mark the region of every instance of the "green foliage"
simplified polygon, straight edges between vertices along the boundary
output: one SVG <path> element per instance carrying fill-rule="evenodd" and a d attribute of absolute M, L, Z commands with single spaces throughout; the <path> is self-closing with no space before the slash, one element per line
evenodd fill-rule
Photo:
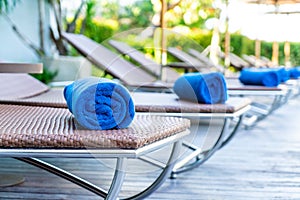
<path fill-rule="evenodd" d="M 237 55 L 242 56 L 243 54 L 250 55 L 254 55 L 255 53 L 255 41 L 251 40 L 248 38 L 237 33 L 231 35 L 231 52 L 235 53 Z M 290 46 L 290 58 L 291 64 L 292 66 L 296 66 L 300 65 L 300 47 L 299 43 L 291 43 Z M 261 44 L 261 56 L 271 59 L 272 58 L 273 48 L 273 44 L 272 42 L 268 42 L 262 41 Z M 279 44 L 279 65 L 284 65 L 285 63 L 284 47 L 284 43 L 282 42 L 280 43 Z M 221 42 L 224 43 L 224 41 Z"/>
<path fill-rule="evenodd" d="M 175 47 L 182 48 L 183 50 L 187 52 L 190 48 L 195 49 L 201 51 L 203 51 L 203 47 L 196 41 L 192 39 L 189 35 L 185 36 L 185 35 L 174 34 L 170 34 L 167 38 L 167 46 L 170 47 Z"/>
<path fill-rule="evenodd" d="M 119 19 L 120 5 L 117 0 L 102 0 L 100 1 L 101 11 L 101 16 L 106 19 L 112 19 L 117 20 Z"/>
<path fill-rule="evenodd" d="M 97 42 L 100 43 L 113 35 L 118 29 L 118 22 L 114 20 L 99 19 L 95 18 L 91 20 L 93 21 L 86 24 L 86 27 L 83 33 L 85 35 Z"/>
<path fill-rule="evenodd" d="M 139 36 L 140 32 L 139 31 L 135 32 L 134 30 L 129 32 L 124 32 L 118 35 L 115 35 L 112 39 L 121 41 L 138 50 L 142 52 L 147 56 L 153 59 L 154 59 L 155 50 L 154 48 L 153 39 L 149 37 L 145 38 L 140 38 Z M 131 57 L 125 57 L 125 59 L 129 60 L 137 65 L 140 65 L 129 58 Z M 104 43 L 105 45 L 107 44 L 105 43 Z M 108 47 L 110 46 L 108 45 L 107 45 Z"/>
<path fill-rule="evenodd" d="M 291 43 L 291 60 L 292 66 L 300 66 L 300 47 L 299 43 Z"/>
<path fill-rule="evenodd" d="M 171 27 L 179 25 L 189 26 L 191 28 L 204 28 L 204 24 L 206 20 L 210 17 L 214 17 L 216 12 L 212 7 L 212 0 L 193 1 L 187 0 L 178 1 L 174 1 L 170 0 L 172 1 L 168 1 L 169 8 L 172 7 L 172 8 L 173 9 L 168 9 L 168 11 L 166 15 L 167 24 L 170 28 Z M 175 4 L 176 6 L 173 7 L 171 6 Z"/>
<path fill-rule="evenodd" d="M 196 43 L 204 48 L 208 47 L 211 43 L 212 33 L 213 32 L 204 30 L 198 28 L 194 28 L 189 35 L 190 38 L 193 39 Z"/>
<path fill-rule="evenodd" d="M 149 27 L 153 25 L 152 22 L 154 16 L 159 16 L 160 8 L 160 0 L 137 0 L 132 3 L 122 7 L 119 0 L 86 0 L 86 10 L 85 16 L 78 19 L 76 33 L 82 33 L 100 43 L 113 36 L 118 32 L 122 32 L 134 29 L 140 27 Z M 192 46 L 202 50 L 211 44 L 212 31 L 205 29 L 205 21 L 210 18 L 220 16 L 220 10 L 216 9 L 212 6 L 213 0 L 205 0 L 199 1 L 183 0 L 179 1 L 175 0 L 167 0 L 169 8 L 165 16 L 168 28 L 181 28 L 189 31 L 181 32 L 182 36 L 169 35 L 167 39 L 169 46 L 181 46 L 184 50 Z M 239 56 L 244 54 L 251 55 L 255 55 L 255 41 L 248 38 L 237 33 L 231 34 L 231 47 L 230 51 Z M 135 34 L 123 35 L 123 41 L 140 50 L 151 57 L 155 57 L 155 52 L 153 48 L 153 42 L 150 35 L 149 39 L 142 40 L 138 39 Z M 291 59 L 292 65 L 300 65 L 300 47 L 298 43 L 291 43 Z M 272 56 L 272 42 L 261 42 L 261 55 L 270 59 Z M 284 64 L 283 43 L 280 43 L 280 54 L 279 60 L 280 64 Z M 224 34 L 220 36 L 220 46 L 224 52 Z"/>
<path fill-rule="evenodd" d="M 39 74 L 31 74 L 31 76 L 35 77 L 37 79 L 46 84 L 50 83 L 58 73 L 58 71 L 53 72 L 48 70 L 47 68 L 43 68 L 43 73 Z"/>
<path fill-rule="evenodd" d="M 81 33 L 92 39 L 97 42 L 100 43 L 110 37 L 119 29 L 119 25 L 117 21 L 112 19 L 108 19 L 97 17 L 96 16 L 96 11 L 95 9 L 97 5 L 97 1 L 93 0 L 90 0 L 86 2 L 86 9 L 85 18 L 81 17 L 77 19 L 75 33 Z M 69 22 L 73 19 L 68 19 Z M 70 51 L 73 52 L 75 51 Z"/>
<path fill-rule="evenodd" d="M 137 1 L 130 5 L 127 5 L 121 12 L 119 18 L 122 22 L 126 22 L 125 23 L 121 23 L 120 30 L 127 30 L 131 27 L 136 27 L 134 28 L 141 27 L 145 27 L 150 25 L 151 24 L 151 20 L 154 14 L 153 5 L 150 0 L 144 0 L 142 1 Z"/>
<path fill-rule="evenodd" d="M 84 23 L 88 24 L 92 23 L 92 20 L 95 15 L 96 11 L 95 12 L 96 1 L 94 0 L 90 0 L 86 2 L 86 13 L 85 17 L 84 21 L 85 19 Z"/>
<path fill-rule="evenodd" d="M 273 52 L 272 43 L 270 42 L 266 42 L 262 41 L 261 44 L 261 56 L 266 56 L 264 57 L 271 58 L 272 56 L 272 50 Z M 253 51 L 252 54 L 253 55 L 255 51 Z"/>
<path fill-rule="evenodd" d="M 237 55 L 242 55 L 242 52 L 243 48 L 242 50 L 241 45 L 243 42 L 243 37 L 241 35 L 237 34 L 232 34 L 231 37 L 230 44 L 231 48 L 230 50 Z"/>

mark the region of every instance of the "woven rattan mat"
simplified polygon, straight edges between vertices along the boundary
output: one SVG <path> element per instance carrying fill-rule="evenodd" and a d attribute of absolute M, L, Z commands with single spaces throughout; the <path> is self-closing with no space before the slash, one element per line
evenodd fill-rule
<path fill-rule="evenodd" d="M 237 97 L 231 98 L 224 104 L 202 104 L 181 100 L 174 94 L 160 93 L 149 93 L 137 92 L 132 94 L 133 98 L 135 101 L 136 111 L 141 112 L 173 112 L 180 113 L 178 112 L 193 113 L 233 113 L 249 105 L 250 105 L 251 101 L 246 98 L 239 98 Z"/>
<path fill-rule="evenodd" d="M 34 106 L 6 105 L 0 104 L 0 147 L 3 148 L 94 148 L 137 148 L 185 130 L 190 126 L 189 120 L 182 118 L 153 116 L 149 115 L 137 115 L 130 127 L 125 129 L 101 131 L 87 130 L 82 130 L 78 129 L 71 114 L 68 109 L 60 108 L 42 107 Z"/>
<path fill-rule="evenodd" d="M 50 107 L 63 108 L 67 108 L 67 105 L 65 100 L 63 96 L 63 92 L 62 89 L 51 89 L 43 93 L 38 94 L 38 95 L 25 98 L 14 98 L 10 99 L 6 98 L 1 98 L 0 96 L 0 103 L 5 104 L 11 104 L 22 105 L 35 106 Z"/>
<path fill-rule="evenodd" d="M 22 74 L 4 73 L 0 73 L 0 98 L 3 99 L 16 99 L 30 97 L 44 92 L 48 90 L 49 88 L 44 84 L 31 76 L 27 74 Z"/>
<path fill-rule="evenodd" d="M 135 108 L 137 112 L 168 112 L 181 113 L 179 112 L 196 113 L 233 113 L 243 108 L 251 103 L 249 99 L 245 98 L 239 98 L 237 97 L 231 98 L 224 104 L 201 104 L 180 100 L 178 98 L 175 94 L 160 93 L 144 92 L 135 92 L 131 94 L 134 100 L 135 104 Z M 53 90 L 53 89 L 46 92 L 36 96 L 28 98 L 18 99 L 5 100 L 0 98 L 0 103 L 5 103 L 22 105 L 41 106 L 57 107 L 66 108 L 66 103 L 64 99 L 62 90 Z"/>

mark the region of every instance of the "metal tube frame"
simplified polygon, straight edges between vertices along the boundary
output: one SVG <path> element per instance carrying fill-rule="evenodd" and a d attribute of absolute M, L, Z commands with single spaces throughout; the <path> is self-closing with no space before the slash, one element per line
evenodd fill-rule
<path fill-rule="evenodd" d="M 188 148 L 193 150 L 193 152 L 189 157 L 178 162 L 176 164 L 171 174 L 171 178 L 176 178 L 176 175 L 190 170 L 199 166 L 209 159 L 216 151 L 222 148 L 230 142 L 235 135 L 241 123 L 244 116 L 245 115 L 240 115 L 237 122 L 236 123 L 235 127 L 228 134 L 229 124 L 231 120 L 232 119 L 226 118 L 222 119 L 224 120 L 221 132 L 220 132 L 219 136 L 212 147 L 208 150 L 203 151 L 201 148 L 194 145 L 190 145 L 186 143 L 183 144 Z M 191 163 L 187 163 L 194 159 L 195 157 L 195 161 Z"/>
<path fill-rule="evenodd" d="M 37 167 L 47 171 L 58 176 L 78 185 L 100 196 L 107 200 L 112 200 L 117 199 L 122 187 L 124 180 L 127 164 L 127 157 L 122 156 L 120 157 L 116 157 L 117 161 L 113 179 L 111 183 L 110 189 L 107 191 L 73 174 L 55 166 L 51 164 L 34 157 L 13 157 L 16 159 Z M 153 183 L 142 191 L 135 195 L 130 197 L 124 198 L 128 200 L 131 199 L 135 200 L 136 199 L 142 199 L 148 196 L 162 185 L 165 180 L 169 177 L 178 158 L 180 153 L 180 148 L 182 147 L 181 140 L 178 140 L 173 143 L 173 147 L 166 165 L 162 170 L 160 174 Z"/>

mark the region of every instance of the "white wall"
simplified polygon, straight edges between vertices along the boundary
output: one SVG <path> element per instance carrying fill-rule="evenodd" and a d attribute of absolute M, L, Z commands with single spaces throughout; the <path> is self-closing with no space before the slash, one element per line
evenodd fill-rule
<path fill-rule="evenodd" d="M 0 14 L 0 60 L 15 62 L 38 62 L 39 59 L 35 52 L 26 46 L 14 32 L 8 22 Z M 30 40 L 37 46 L 39 46 L 40 35 L 39 34 L 39 29 L 38 22 L 39 24 L 38 3 L 39 0 L 20 0 L 14 9 L 8 15 L 17 26 L 18 29 Z M 45 46 L 48 50 L 47 54 L 49 54 L 50 45 L 51 45 L 49 34 L 49 6 L 46 4 L 45 24 L 44 29 L 46 31 L 45 36 Z"/>

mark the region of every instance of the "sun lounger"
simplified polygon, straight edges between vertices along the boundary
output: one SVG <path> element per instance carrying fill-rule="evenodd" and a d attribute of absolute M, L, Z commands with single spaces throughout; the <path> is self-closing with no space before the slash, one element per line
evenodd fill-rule
<path fill-rule="evenodd" d="M 235 136 L 244 116 L 250 108 L 250 100 L 246 98 L 231 98 L 224 104 L 200 104 L 187 101 L 181 100 L 174 94 L 166 93 L 154 93 L 136 92 L 131 95 L 135 98 L 136 110 L 141 113 L 155 115 L 174 116 L 178 116 L 201 121 L 206 120 L 210 120 L 209 126 L 212 128 L 215 120 L 221 120 L 221 130 L 215 132 L 216 130 L 207 132 L 206 136 L 207 142 L 205 139 L 202 148 L 200 144 L 192 140 L 184 140 L 184 146 L 188 148 L 191 152 L 181 158 L 179 162 L 175 165 L 172 173 L 173 177 L 177 174 L 190 170 L 202 164 L 206 161 L 218 150 L 225 146 Z M 193 133 L 195 136 L 201 134 L 201 130 L 196 129 Z M 215 135 L 213 142 L 209 141 L 209 138 L 213 135 Z M 195 123 L 197 127 L 199 124 Z"/>
<path fill-rule="evenodd" d="M 198 62 L 194 61 L 195 59 L 205 64 L 206 68 L 207 68 L 211 71 L 215 71 L 216 70 L 222 72 L 224 72 L 225 68 L 219 65 L 216 65 L 206 56 L 198 51 L 194 49 L 189 49 L 187 53 L 177 48 L 173 47 L 169 47 L 168 50 L 169 53 L 178 58 L 184 62 L 192 64 L 192 63 L 196 63 Z M 233 53 L 230 54 L 230 59 L 231 65 L 240 70 L 246 67 L 249 67 L 249 64 L 245 61 L 244 61 Z"/>
<path fill-rule="evenodd" d="M 72 115 L 66 107 L 66 103 L 62 97 L 62 90 L 53 90 L 26 74 L 1 74 L 1 84 L 0 96 L 6 104 L 0 104 L 0 157 L 9 157 L 17 159 L 48 171 L 74 183 L 106 199 L 116 199 L 122 187 L 126 172 L 128 159 L 132 159 L 141 158 L 148 154 L 171 145 L 173 146 L 169 155 L 169 158 L 162 169 L 160 174 L 152 184 L 142 191 L 132 197 L 137 199 L 146 197 L 158 188 L 170 175 L 179 156 L 182 141 L 189 133 L 188 129 L 190 125 L 190 121 L 183 118 L 164 116 L 155 116 L 138 114 L 129 128 L 124 129 L 104 130 L 87 130 L 78 127 Z M 41 160 L 41 158 L 51 158 L 91 158 L 116 159 L 116 164 L 114 174 L 109 190 L 106 190 L 93 184 L 92 183 L 51 164 Z M 25 95 L 28 88 L 31 95 Z M 6 90 L 10 90 L 9 94 Z"/>
<path fill-rule="evenodd" d="M 97 66 L 108 72 L 110 74 L 122 81 L 122 83 L 131 88 L 136 89 L 136 88 L 145 90 L 146 89 L 155 91 L 159 90 L 172 91 L 173 82 L 156 81 L 156 77 L 137 67 L 131 63 L 127 61 L 107 48 L 82 35 L 66 33 L 62 34 L 66 40 L 88 59 Z"/>
<path fill-rule="evenodd" d="M 153 60 L 146 58 L 144 54 L 137 50 L 131 47 L 124 43 L 110 39 L 109 43 L 120 52 L 124 55 L 128 56 L 136 62 L 138 63 L 149 71 L 159 71 L 161 65 L 155 64 Z M 267 88 L 262 86 L 256 86 L 244 85 L 237 80 L 236 78 L 232 77 L 228 77 L 227 85 L 229 94 L 235 95 L 238 91 L 242 95 L 255 95 L 256 92 L 261 90 L 263 91 L 267 91 L 271 94 L 277 95 L 278 94 L 282 95 L 285 94 L 284 88 L 270 87 Z M 182 67 L 187 67 L 194 66 L 190 63 L 192 63 L 200 65 L 199 61 L 195 61 L 196 58 L 186 53 L 179 49 L 172 47 L 168 48 L 168 50 L 171 54 L 179 59 L 185 63 L 185 66 L 183 63 Z M 190 48 L 190 52 L 193 52 L 193 55 L 200 55 L 201 60 L 201 64 L 205 63 L 205 68 L 211 70 L 213 68 L 221 70 L 216 66 L 207 58 L 205 59 L 203 55 L 197 51 Z M 178 73 L 175 77 L 179 78 L 180 76 Z M 274 93 L 274 91 L 280 91 L 280 93 Z M 147 68 L 147 66 L 151 66 L 153 68 Z M 193 69 L 196 70 L 196 68 Z"/>
<path fill-rule="evenodd" d="M 282 105 L 285 104 L 288 99 L 290 92 L 291 92 L 289 88 L 285 85 L 281 85 L 277 87 L 268 87 L 252 85 L 245 85 L 240 82 L 237 78 L 226 78 L 228 85 L 231 85 L 230 89 L 227 93 L 231 96 L 247 96 L 268 97 L 272 97 L 273 99 L 272 103 L 263 111 L 261 111 L 262 114 L 267 115 L 269 114 L 278 108 Z M 256 102 L 254 104 L 258 105 L 260 103 Z M 252 108 L 255 109 L 255 106 Z"/>
<path fill-rule="evenodd" d="M 236 78 L 232 78 L 228 77 L 226 81 L 227 81 L 228 94 L 232 96 L 253 96 L 257 97 L 266 96 L 272 98 L 272 101 L 265 104 L 260 103 L 262 102 L 252 102 L 252 114 L 249 113 L 249 118 L 246 126 L 252 126 L 258 121 L 266 117 L 267 116 L 286 102 L 288 98 L 291 91 L 291 87 L 288 87 L 283 85 L 279 87 L 270 87 L 258 86 L 244 85 Z M 150 62 L 145 60 L 137 57 L 145 57 L 140 55 L 141 53 L 133 48 L 118 42 L 110 42 L 110 44 L 119 50 L 123 54 L 125 54 L 129 56 L 134 55 L 133 59 L 141 65 L 143 65 L 143 62 L 148 63 Z M 198 65 L 196 64 L 192 65 L 191 63 L 195 63 L 200 61 L 195 61 L 196 58 L 194 58 L 190 55 L 176 48 L 169 48 L 167 50 L 187 65 L 180 65 L 180 67 L 184 67 L 193 68 L 195 71 L 194 65 Z M 203 59 L 203 63 L 206 62 L 206 69 L 211 70 L 212 63 L 208 63 Z M 216 66 L 214 69 L 217 70 Z"/>
<path fill-rule="evenodd" d="M 194 49 L 189 49 L 188 53 L 190 54 L 204 63 L 206 63 L 206 65 L 210 68 L 212 69 L 210 70 L 216 70 L 220 72 L 224 72 L 224 67 L 219 65 L 215 65 L 209 58 L 200 52 Z"/>
<path fill-rule="evenodd" d="M 177 158 L 180 146 L 180 140 L 188 134 L 189 121 L 182 118 L 152 116 L 138 115 L 132 125 L 126 129 L 111 130 L 105 131 L 81 130 L 76 128 L 73 117 L 67 109 L 59 108 L 31 106 L 9 105 L 0 105 L 0 109 L 1 113 L 0 118 L 1 124 L 0 133 L 0 157 L 12 157 L 38 167 L 46 170 L 93 192 L 98 195 L 107 199 L 116 199 L 123 183 L 126 170 L 126 160 L 131 159 L 138 158 L 168 145 L 174 144 L 173 150 L 167 163 L 157 180 L 144 191 L 138 194 L 136 198 L 142 198 L 148 195 L 161 185 L 166 178 L 168 178 Z M 114 175 L 110 189 L 107 191 L 93 184 L 55 166 L 39 159 L 48 157 L 75 158 L 112 158 L 117 160 Z M 149 127 L 149 121 L 151 121 L 151 125 Z"/>
<path fill-rule="evenodd" d="M 229 142 L 235 135 L 244 115 L 250 108 L 250 101 L 246 98 L 231 98 L 224 104 L 201 104 L 180 100 L 178 98 L 175 94 L 165 93 L 135 92 L 131 93 L 135 103 L 135 109 L 139 114 L 146 115 L 183 117 L 203 121 L 211 120 L 212 121 L 216 120 L 220 121 L 220 125 L 222 128 L 216 133 L 207 133 L 208 139 L 211 135 L 215 135 L 215 140 L 205 147 L 203 147 L 199 144 L 193 144 L 193 141 L 184 140 L 184 146 L 193 151 L 188 155 L 184 156 L 179 163 L 174 168 L 172 172 L 173 175 L 186 171 L 200 165 L 213 155 L 218 150 Z M 7 95 L 5 99 L 0 99 L 0 103 L 4 104 L 26 105 L 33 106 L 61 108 L 67 108 L 67 106 L 61 90 L 57 89 L 50 89 L 43 93 L 37 93 L 37 95 L 25 98 L 10 98 Z M 196 129 L 193 133 L 195 135 L 200 134 L 200 130 Z M 16 94 L 19 92 L 18 87 L 12 88 Z M 1 83 L 9 88 L 9 83 Z M 149 159 L 144 156 L 141 158 L 149 161 Z"/>
<path fill-rule="evenodd" d="M 251 96 L 258 97 L 269 97 L 273 100 L 267 102 L 267 103 L 263 102 L 263 103 L 258 100 L 260 99 L 255 98 L 252 103 L 251 114 L 249 112 L 249 118 L 248 123 L 245 124 L 247 127 L 252 126 L 257 122 L 263 119 L 274 111 L 282 105 L 286 103 L 290 96 L 290 95 L 296 86 L 294 86 L 283 84 L 277 87 L 270 87 L 250 85 L 245 85 L 240 82 L 236 77 L 226 77 L 227 86 L 228 90 L 228 94 L 231 96 L 242 96 L 247 97 Z M 173 47 L 171 53 L 176 56 L 184 62 L 189 63 L 193 63 L 189 59 L 192 57 L 179 49 Z"/>
<path fill-rule="evenodd" d="M 253 55 L 245 55 L 245 54 L 242 56 L 245 61 L 249 63 L 250 63 L 251 66 L 256 67 L 274 67 L 274 63 L 273 65 L 272 62 L 265 57 L 257 58 Z"/>
<path fill-rule="evenodd" d="M 171 68 L 166 66 L 163 66 L 151 59 L 146 57 L 143 53 L 130 46 L 125 43 L 119 41 L 113 40 L 109 40 L 109 44 L 119 51 L 121 53 L 124 55 L 128 55 L 129 57 L 135 61 L 140 64 L 141 67 L 150 73 L 158 78 L 163 78 L 161 79 L 167 82 L 175 82 L 177 78 L 179 78 L 180 74 L 178 72 Z"/>
<path fill-rule="evenodd" d="M 172 83 L 168 83 L 163 81 L 158 81 L 156 77 L 135 66 L 131 63 L 125 60 L 119 55 L 118 55 L 102 45 L 88 38 L 83 35 L 67 33 L 63 33 L 64 40 L 66 40 L 84 56 L 90 61 L 98 67 L 110 74 L 114 77 L 119 79 L 122 83 L 128 87 L 135 89 L 140 88 L 152 90 L 161 90 L 163 89 L 168 90 L 172 87 Z"/>
<path fill-rule="evenodd" d="M 168 53 L 169 53 L 178 59 L 187 64 L 190 69 L 194 68 L 194 71 L 205 72 L 217 71 L 218 69 L 218 67 L 213 65 L 212 62 L 207 62 L 207 60 L 202 59 L 198 59 L 179 49 L 175 47 L 167 47 Z"/>
<path fill-rule="evenodd" d="M 0 73 L 0 91 L 1 95 L 0 96 L 3 100 L 4 98 L 13 99 L 17 99 L 29 97 L 40 94 L 48 90 L 50 88 L 49 87 L 32 77 L 27 74 L 17 73 Z M 17 93 L 13 90 L 9 90 L 7 84 L 9 83 L 11 88 L 18 88 L 18 92 Z"/>
<path fill-rule="evenodd" d="M 244 68 L 252 67 L 251 66 L 251 64 L 237 55 L 231 52 L 230 54 L 229 52 L 230 65 L 234 67 L 235 69 L 240 70 Z M 221 58 L 225 59 L 225 53 L 221 52 L 220 54 Z"/>
<path fill-rule="evenodd" d="M 251 64 L 237 55 L 231 52 L 229 54 L 230 66 L 231 66 L 238 70 L 242 70 L 240 69 L 251 67 Z M 196 57 L 200 54 L 201 54 L 207 57 L 209 53 L 210 49 L 210 46 L 207 47 L 207 48 L 200 53 L 200 52 L 194 49 L 189 49 L 188 53 L 189 53 L 195 57 Z M 225 58 L 225 53 L 220 50 L 219 49 L 218 56 L 223 59 Z"/>
<path fill-rule="evenodd" d="M 168 50 L 169 54 L 170 53 L 177 58 L 186 63 L 190 63 L 189 64 L 197 62 L 194 60 L 197 60 L 205 64 L 207 70 L 212 71 L 218 71 L 224 73 L 225 70 L 224 67 L 217 65 L 216 65 L 207 57 L 205 55 L 194 49 L 189 49 L 187 53 L 177 48 L 173 47 L 169 47 Z M 235 55 L 231 55 L 231 56 L 233 60 L 231 61 L 235 63 L 235 67 L 239 69 L 240 70 L 246 66 L 248 67 L 249 66 L 246 62 L 238 61 Z"/>
<path fill-rule="evenodd" d="M 155 77 L 138 67 L 127 61 L 107 48 L 82 35 L 64 33 L 63 35 L 66 40 L 93 63 L 105 70 L 120 80 L 127 86 L 144 90 L 147 89 L 153 91 L 160 91 L 163 89 L 168 92 L 172 92 L 173 83 L 169 83 L 161 81 L 156 81 Z M 246 126 L 252 126 L 259 120 L 264 118 L 285 103 L 290 93 L 289 88 L 284 86 L 279 88 L 275 87 L 275 88 L 259 86 L 258 87 L 246 86 L 239 84 L 230 84 L 233 82 L 227 81 L 228 94 L 232 96 L 261 96 L 266 94 L 274 100 L 266 104 L 262 104 L 259 102 L 253 102 L 252 110 L 252 114 L 249 114 L 249 121 Z M 189 66 L 195 67 L 201 65 L 195 64 L 195 62 L 200 63 L 195 58 L 191 61 L 183 60 Z M 187 57 L 181 55 L 182 59 L 187 59 Z M 178 52 L 177 50 L 173 52 Z"/>

